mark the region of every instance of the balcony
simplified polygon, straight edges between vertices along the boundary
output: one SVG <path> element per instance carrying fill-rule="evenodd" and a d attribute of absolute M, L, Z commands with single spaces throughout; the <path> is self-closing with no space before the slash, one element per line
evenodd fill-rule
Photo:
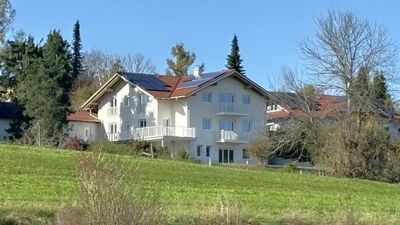
<path fill-rule="evenodd" d="M 220 130 L 217 134 L 216 136 L 217 138 L 216 142 L 219 143 L 239 143 L 244 144 L 248 142 L 251 133 L 237 133 L 233 131 L 224 130 Z"/>
<path fill-rule="evenodd" d="M 117 107 L 110 107 L 108 108 L 107 109 L 107 115 L 110 116 L 116 116 L 117 114 Z"/>
<path fill-rule="evenodd" d="M 216 115 L 220 115 L 237 116 L 247 116 L 249 111 L 249 109 L 247 105 L 238 105 L 234 103 L 219 103 L 221 104 L 217 104 L 216 111 Z"/>
<path fill-rule="evenodd" d="M 136 128 L 133 132 L 133 137 L 138 139 L 147 140 L 159 140 L 163 139 L 178 140 L 192 140 L 196 139 L 195 128 L 178 127 L 166 126 L 152 126 L 150 127 Z"/>

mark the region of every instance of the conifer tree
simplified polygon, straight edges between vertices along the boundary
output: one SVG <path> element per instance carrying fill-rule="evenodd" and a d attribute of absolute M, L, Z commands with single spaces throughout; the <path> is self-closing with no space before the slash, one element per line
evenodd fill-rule
<path fill-rule="evenodd" d="M 372 83 L 372 90 L 373 98 L 381 104 L 385 105 L 387 108 L 392 109 L 393 107 L 393 102 L 391 96 L 388 92 L 387 87 L 386 80 L 384 75 L 383 72 L 381 72 L 375 76 Z"/>
<path fill-rule="evenodd" d="M 189 51 L 186 51 L 182 42 L 174 46 L 171 50 L 171 54 L 174 58 L 175 56 L 175 61 L 172 59 L 167 59 L 167 66 L 168 64 L 167 74 L 172 74 L 176 76 L 180 76 L 187 75 L 189 67 L 194 63 L 196 57 L 194 53 Z"/>
<path fill-rule="evenodd" d="M 82 63 L 81 48 L 82 50 L 80 31 L 80 24 L 78 19 L 74 25 L 73 33 L 72 52 L 72 64 L 71 62 L 72 68 L 72 78 L 75 79 L 79 76 L 78 75 L 82 72 Z"/>
<path fill-rule="evenodd" d="M 241 66 L 242 60 L 239 53 L 239 49 L 238 40 L 236 35 L 235 33 L 231 44 L 231 53 L 226 57 L 227 61 L 226 68 L 229 69 L 233 69 L 242 74 L 245 75 L 245 71 L 242 66 L 242 64 Z"/>

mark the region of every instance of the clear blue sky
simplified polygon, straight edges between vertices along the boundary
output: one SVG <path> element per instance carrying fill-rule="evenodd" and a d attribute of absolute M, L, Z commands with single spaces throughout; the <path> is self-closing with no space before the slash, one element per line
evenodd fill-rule
<path fill-rule="evenodd" d="M 316 27 L 315 20 L 329 9 L 350 10 L 360 16 L 387 27 L 391 38 L 400 42 L 400 1 L 359 1 L 340 0 L 336 1 L 310 0 L 305 1 L 225 0 L 203 0 L 199 1 L 175 0 L 141 0 L 13 0 L 12 3 L 17 12 L 14 27 L 23 30 L 34 37 L 38 41 L 46 36 L 51 29 L 59 29 L 67 40 L 71 40 L 73 25 L 78 18 L 81 24 L 83 50 L 101 49 L 109 53 L 126 54 L 130 52 L 140 52 L 151 58 L 156 67 L 157 72 L 164 73 L 166 68 L 166 60 L 170 55 L 170 49 L 176 42 L 183 42 L 187 50 L 195 52 L 197 57 L 196 64 L 205 63 L 207 71 L 223 70 L 226 60 L 226 56 L 230 51 L 230 43 L 235 32 L 238 36 L 243 65 L 246 70 L 248 76 L 263 86 L 268 87 L 268 78 L 275 79 L 279 76 L 282 66 L 302 68 L 302 59 L 298 49 L 298 41 L 308 37 L 312 37 Z"/>

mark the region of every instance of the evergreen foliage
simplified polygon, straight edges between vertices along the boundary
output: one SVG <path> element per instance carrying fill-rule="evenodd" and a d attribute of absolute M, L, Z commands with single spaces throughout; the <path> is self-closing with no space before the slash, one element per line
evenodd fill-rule
<path fill-rule="evenodd" d="M 239 49 L 238 40 L 236 34 L 235 34 L 232 41 L 231 46 L 231 52 L 227 57 L 227 63 L 226 68 L 235 70 L 240 73 L 244 75 L 245 75 L 245 71 L 242 66 L 241 64 L 243 60 L 241 58 L 239 53 Z"/>
<path fill-rule="evenodd" d="M 82 49 L 80 33 L 80 25 L 79 21 L 76 21 L 73 31 L 72 53 L 72 64 L 71 62 L 72 68 L 72 78 L 75 79 L 79 76 L 78 75 L 82 72 L 82 62 L 81 49 Z"/>
<path fill-rule="evenodd" d="M 393 109 L 393 102 L 391 96 L 388 92 L 387 87 L 386 80 L 384 75 L 383 72 L 381 72 L 375 76 L 372 83 L 372 88 L 373 98 L 379 102 L 379 103 L 384 105 L 385 106 L 389 109 Z"/>
<path fill-rule="evenodd" d="M 171 55 L 175 58 L 175 62 L 173 59 L 167 59 L 167 66 L 168 64 L 167 74 L 171 74 L 177 76 L 183 76 L 188 74 L 188 70 L 190 66 L 194 63 L 196 57 L 194 53 L 189 51 L 186 51 L 184 47 L 183 43 L 180 43 L 171 48 Z"/>

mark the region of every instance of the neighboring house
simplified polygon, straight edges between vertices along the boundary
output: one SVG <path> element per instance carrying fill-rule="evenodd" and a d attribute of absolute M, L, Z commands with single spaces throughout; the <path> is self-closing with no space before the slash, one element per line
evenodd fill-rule
<path fill-rule="evenodd" d="M 205 163 L 211 159 L 212 163 L 236 163 L 255 162 L 255 158 L 249 158 L 244 146 L 253 138 L 257 136 L 258 132 L 264 129 L 266 105 L 265 103 L 266 91 L 247 77 L 232 70 L 200 74 L 200 70 L 196 70 L 193 75 L 180 77 L 172 76 L 161 76 L 131 73 L 117 73 L 112 77 L 80 107 L 85 111 L 85 117 L 90 116 L 90 121 L 83 119 L 76 113 L 69 116 L 70 121 L 75 123 L 71 135 L 82 135 L 82 129 L 90 129 L 92 140 L 99 138 L 106 138 L 111 141 L 119 141 L 133 139 L 141 139 L 157 145 L 167 147 L 173 156 L 180 150 L 185 151 L 191 156 Z M 82 116 L 84 112 L 78 112 Z"/>
<path fill-rule="evenodd" d="M 83 140 L 87 142 L 90 142 L 94 140 L 99 138 L 98 131 L 100 127 L 100 122 L 101 122 L 97 117 L 97 115 L 93 115 L 90 111 L 83 111 L 81 112 L 76 112 L 68 114 L 67 119 L 69 122 L 69 136 L 72 137 L 76 137 Z"/>
<path fill-rule="evenodd" d="M 300 103 L 295 93 L 283 92 L 268 92 L 269 98 L 274 100 L 268 100 L 266 115 L 268 119 L 267 122 L 267 128 L 271 131 L 275 131 L 283 126 L 293 118 L 305 115 L 304 103 Z M 323 124 L 328 127 L 334 123 L 338 112 L 346 110 L 347 103 L 347 99 L 345 96 L 325 95 L 319 95 L 311 100 L 309 106 L 311 110 L 309 112 L 313 117 L 320 118 Z M 400 138 L 400 117 L 393 114 L 394 113 L 389 113 L 382 109 L 380 114 L 385 118 L 387 118 L 383 127 L 388 130 L 393 138 Z"/>
<path fill-rule="evenodd" d="M 0 102 L 0 140 L 3 140 L 8 139 L 9 135 L 6 130 L 10 128 L 10 123 L 12 122 L 16 115 L 18 115 L 21 109 L 17 104 L 10 102 Z"/>

